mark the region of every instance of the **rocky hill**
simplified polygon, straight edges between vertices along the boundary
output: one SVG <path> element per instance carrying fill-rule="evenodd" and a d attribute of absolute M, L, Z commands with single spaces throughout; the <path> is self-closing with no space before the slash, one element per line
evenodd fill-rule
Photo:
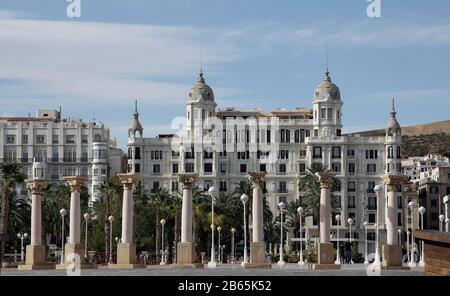
<path fill-rule="evenodd" d="M 432 123 L 402 127 L 402 139 L 403 143 L 402 146 L 403 157 L 422 156 L 428 154 L 441 154 L 450 157 L 450 120 Z M 353 135 L 358 134 L 363 137 L 376 136 L 383 136 L 385 133 L 384 129 L 376 130 L 352 133 Z"/>

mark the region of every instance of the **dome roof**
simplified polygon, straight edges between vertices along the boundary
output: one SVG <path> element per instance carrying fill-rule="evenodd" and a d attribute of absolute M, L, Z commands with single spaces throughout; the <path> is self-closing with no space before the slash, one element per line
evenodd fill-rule
<path fill-rule="evenodd" d="M 137 101 L 135 101 L 135 110 L 133 114 L 133 119 L 128 130 L 128 134 L 129 138 L 132 137 L 136 137 L 136 132 L 139 132 L 139 136 L 142 137 L 143 135 L 143 128 L 139 120 L 139 114 L 137 108 Z"/>
<path fill-rule="evenodd" d="M 314 95 L 314 100 L 334 100 L 338 101 L 341 100 L 339 88 L 331 81 L 328 70 L 325 73 L 324 79 L 322 83 L 317 86 Z"/>
<path fill-rule="evenodd" d="M 199 76 L 197 80 L 197 83 L 190 89 L 189 94 L 188 100 L 191 101 L 214 101 L 214 95 L 213 91 L 210 86 L 207 85 L 203 76 L 203 72 L 201 71 L 200 70 Z"/>
<path fill-rule="evenodd" d="M 401 135 L 401 128 L 399 123 L 396 118 L 396 113 L 397 113 L 395 109 L 395 101 L 393 98 L 392 103 L 392 109 L 390 113 L 390 116 L 387 127 L 386 128 L 386 134 L 389 136 Z"/>

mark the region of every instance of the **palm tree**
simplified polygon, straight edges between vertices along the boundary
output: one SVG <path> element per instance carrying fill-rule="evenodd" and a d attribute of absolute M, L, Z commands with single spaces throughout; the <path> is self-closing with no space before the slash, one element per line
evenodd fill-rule
<path fill-rule="evenodd" d="M 105 250 L 105 254 L 109 254 L 108 253 L 110 249 L 109 242 L 110 223 L 108 219 L 111 213 L 111 209 L 110 205 L 112 196 L 115 194 L 120 194 L 122 187 L 117 178 L 115 177 L 109 177 L 101 184 L 99 188 L 99 192 L 101 192 L 103 196 L 103 201 L 105 205 L 105 214 L 103 218 L 104 222 L 104 234 Z"/>
<path fill-rule="evenodd" d="M 0 185 L 2 193 L 2 209 L 1 213 L 2 217 L 1 224 L 1 234 L 8 234 L 9 218 L 9 208 L 10 194 L 15 190 L 16 186 L 22 184 L 26 177 L 21 171 L 21 165 L 16 162 L 5 162 L 0 164 Z M 1 250 L 1 254 L 4 254 L 5 248 L 5 241 L 2 241 Z"/>

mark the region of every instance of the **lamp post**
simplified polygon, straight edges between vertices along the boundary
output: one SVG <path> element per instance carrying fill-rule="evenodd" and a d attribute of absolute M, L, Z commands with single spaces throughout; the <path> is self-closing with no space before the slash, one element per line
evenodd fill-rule
<path fill-rule="evenodd" d="M 235 235 L 236 229 L 234 228 L 231 229 L 232 234 L 231 241 L 231 263 L 235 263 Z"/>
<path fill-rule="evenodd" d="M 220 226 L 218 228 L 217 226 L 218 236 L 218 262 L 221 263 L 221 243 L 220 238 L 221 230 L 222 230 Z"/>
<path fill-rule="evenodd" d="M 165 260 L 164 251 L 164 226 L 166 222 L 166 220 L 161 218 L 160 223 L 162 226 L 162 231 L 161 248 L 161 255 L 162 253 L 160 265 L 164 265 L 166 264 Z"/>
<path fill-rule="evenodd" d="M 450 218 L 446 218 L 445 220 L 446 228 L 449 229 L 450 227 Z"/>
<path fill-rule="evenodd" d="M 408 266 L 411 262 L 410 251 L 410 241 L 409 243 L 410 237 L 410 232 L 408 229 L 406 233 L 407 235 L 407 243 L 406 241 L 407 249 L 407 256 Z"/>
<path fill-rule="evenodd" d="M 211 258 L 209 263 L 208 261 L 208 267 L 210 268 L 214 268 L 218 265 L 217 264 L 215 260 L 215 255 L 214 236 L 215 227 L 214 222 L 214 195 L 215 189 L 213 186 L 209 188 L 208 193 L 210 195 L 211 199 L 211 231 L 212 235 L 211 240 Z"/>
<path fill-rule="evenodd" d="M 302 266 L 304 265 L 303 254 L 302 236 L 302 214 L 304 210 L 302 207 L 298 207 L 297 212 L 299 215 L 299 227 L 300 245 L 300 255 L 298 265 Z"/>
<path fill-rule="evenodd" d="M 398 245 L 402 246 L 401 245 L 402 243 L 402 233 L 403 231 L 400 227 L 398 230 Z"/>
<path fill-rule="evenodd" d="M 285 203 L 284 202 L 280 202 L 278 206 L 279 206 L 280 212 L 280 255 L 279 260 L 277 264 L 282 267 L 283 265 L 284 267 L 285 263 L 283 253 L 283 214 L 286 207 Z"/>
<path fill-rule="evenodd" d="M 24 239 L 25 239 L 29 236 L 27 235 L 29 234 L 25 233 L 24 234 L 18 233 L 17 236 L 21 241 L 21 262 L 25 261 L 24 260 Z"/>
<path fill-rule="evenodd" d="M 410 257 L 410 261 L 409 266 L 412 267 L 416 267 L 416 265 L 414 257 L 414 239 L 413 230 L 411 233 L 411 240 Z M 415 203 L 414 201 L 410 201 L 408 204 L 409 209 L 410 207 L 411 219 L 411 229 L 414 230 L 414 209 Z"/>
<path fill-rule="evenodd" d="M 424 243 L 422 240 L 421 245 L 421 249 L 419 265 L 422 267 L 425 266 L 424 257 Z M 423 216 L 426 211 L 426 209 L 422 206 L 418 209 L 421 219 L 421 230 L 424 230 L 424 218 Z"/>
<path fill-rule="evenodd" d="M 352 235 L 352 226 L 354 222 L 354 221 L 350 216 L 347 221 L 349 225 L 350 243 L 352 246 L 352 250 L 353 252 L 353 247 L 352 240 L 353 242 Z M 352 259 L 352 255 L 350 255 L 351 259 L 351 264 L 353 264 L 354 263 Z"/>
<path fill-rule="evenodd" d="M 442 233 L 443 229 L 443 224 L 445 220 L 445 216 L 441 214 L 439 217 L 440 225 L 439 223 L 440 227 L 439 228 Z"/>
<path fill-rule="evenodd" d="M 367 233 L 367 229 L 368 223 L 366 220 L 363 224 L 365 231 L 365 257 L 364 264 L 369 264 L 368 257 L 368 250 Z"/>
<path fill-rule="evenodd" d="M 62 227 L 61 232 L 62 230 L 61 238 L 62 242 L 61 243 L 61 257 L 60 264 L 64 264 L 64 229 L 65 227 L 64 218 L 67 212 L 64 208 L 60 210 L 61 219 L 62 225 L 61 223 Z"/>
<path fill-rule="evenodd" d="M 243 266 L 246 263 L 248 263 L 247 254 L 247 232 L 246 225 L 247 227 L 246 214 L 246 203 L 247 203 L 249 199 L 248 195 L 244 194 L 240 196 L 240 198 L 243 204 L 244 212 L 243 210 L 244 216 L 244 256 L 244 260 L 242 263 Z"/>
<path fill-rule="evenodd" d="M 109 259 L 109 264 L 113 264 L 113 246 L 112 242 L 113 224 L 114 218 L 111 214 L 108 218 L 108 220 L 110 224 L 110 242 Z M 118 243 L 118 239 L 116 236 L 116 244 Z"/>
<path fill-rule="evenodd" d="M 341 216 L 342 215 L 338 214 L 335 217 L 335 218 L 337 222 L 337 252 L 335 264 L 337 265 L 341 264 L 340 255 L 340 239 L 339 232 Z"/>
<path fill-rule="evenodd" d="M 83 217 L 84 217 L 85 221 L 85 251 L 84 255 L 85 259 L 87 259 L 87 255 L 88 241 L 88 222 L 90 218 L 90 214 L 89 213 L 85 213 Z"/>

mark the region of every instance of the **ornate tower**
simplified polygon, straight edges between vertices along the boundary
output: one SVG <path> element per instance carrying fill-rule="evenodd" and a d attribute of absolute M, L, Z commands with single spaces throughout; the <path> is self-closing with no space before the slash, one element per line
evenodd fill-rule
<path fill-rule="evenodd" d="M 317 86 L 314 94 L 313 105 L 313 120 L 314 130 L 313 137 L 323 137 L 340 136 L 342 128 L 342 109 L 343 103 L 341 100 L 340 90 L 331 80 L 328 69 L 327 69 L 322 83 Z"/>
<path fill-rule="evenodd" d="M 395 101 L 393 98 L 392 103 L 392 109 L 390 113 L 390 118 L 387 125 L 386 130 L 385 138 L 386 160 L 386 175 L 396 175 L 401 174 L 401 128 L 396 118 Z"/>
<path fill-rule="evenodd" d="M 143 133 L 143 128 L 139 120 L 139 114 L 137 108 L 137 101 L 135 101 L 135 110 L 133 114 L 133 119 L 128 130 L 128 170 L 127 168 L 128 173 L 136 174 L 140 174 L 141 170 L 141 157 Z"/>

